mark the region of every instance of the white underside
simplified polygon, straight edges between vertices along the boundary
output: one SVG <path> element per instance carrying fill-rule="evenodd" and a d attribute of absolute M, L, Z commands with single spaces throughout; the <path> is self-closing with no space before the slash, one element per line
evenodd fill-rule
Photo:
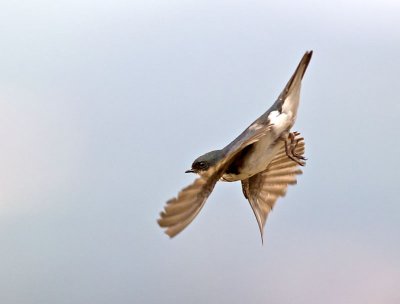
<path fill-rule="evenodd" d="M 222 177 L 223 180 L 231 182 L 246 179 L 265 170 L 285 142 L 279 139 L 282 135 L 292 127 L 294 120 L 293 113 L 280 113 L 277 111 L 273 111 L 269 116 L 270 121 L 273 125 L 271 131 L 257 142 L 253 144 L 255 148 L 247 155 L 243 165 L 240 169 L 240 174 L 224 174 Z"/>
<path fill-rule="evenodd" d="M 280 138 L 291 129 L 295 121 L 300 97 L 300 80 L 292 90 L 291 94 L 287 96 L 282 106 L 282 112 L 276 111 L 271 112 L 268 117 L 270 123 L 272 124 L 271 131 L 257 142 L 253 144 L 255 148 L 246 158 L 243 165 L 240 169 L 240 174 L 237 175 L 233 174 L 223 174 L 222 179 L 226 181 L 236 181 L 246 179 L 265 170 L 284 143 Z M 260 127 L 266 127 L 255 124 L 251 127 L 256 128 Z"/>

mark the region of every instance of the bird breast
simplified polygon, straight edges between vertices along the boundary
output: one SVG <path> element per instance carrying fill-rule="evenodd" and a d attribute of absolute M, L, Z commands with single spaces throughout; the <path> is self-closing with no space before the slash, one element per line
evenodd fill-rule
<path fill-rule="evenodd" d="M 260 172 L 264 171 L 275 156 L 279 149 L 284 144 L 280 137 L 291 128 L 295 120 L 295 115 L 290 111 L 286 113 L 277 111 L 272 111 L 268 116 L 268 120 L 271 126 L 271 131 L 255 143 L 252 144 L 250 149 L 243 154 L 239 154 L 234 163 L 234 168 L 229 168 L 226 173 L 222 176 L 222 180 L 227 181 L 236 181 L 246 179 Z"/>
<path fill-rule="evenodd" d="M 244 155 L 240 157 L 244 158 L 237 162 L 238 166 L 237 170 L 231 171 L 226 173 L 222 176 L 222 180 L 231 182 L 246 179 L 256 174 L 265 170 L 269 164 L 276 154 L 283 143 L 281 140 L 275 138 L 272 133 L 267 135 L 262 138 L 257 142 L 253 144 L 251 149 Z"/>

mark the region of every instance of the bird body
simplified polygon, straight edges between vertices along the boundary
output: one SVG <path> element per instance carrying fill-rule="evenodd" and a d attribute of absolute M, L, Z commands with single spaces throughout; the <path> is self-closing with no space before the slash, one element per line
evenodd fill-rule
<path fill-rule="evenodd" d="M 246 153 L 241 155 L 237 158 L 241 161 L 235 162 L 235 160 L 229 168 L 225 171 L 221 179 L 224 181 L 231 182 L 237 181 L 249 178 L 254 175 L 265 170 L 268 165 L 274 156 L 277 152 L 280 146 L 276 141 L 275 135 L 274 137 L 272 133 L 268 133 L 257 142 L 247 147 Z"/>
<path fill-rule="evenodd" d="M 252 129 L 267 127 L 271 127 L 271 132 L 269 132 L 258 141 L 254 143 L 248 153 L 244 157 L 241 168 L 240 167 L 237 174 L 225 173 L 222 178 L 224 181 L 236 181 L 245 179 L 265 170 L 268 165 L 278 151 L 281 143 L 278 140 L 284 133 L 290 130 L 296 120 L 300 97 L 301 80 L 308 65 L 312 52 L 306 53 L 295 72 L 277 101 L 261 116 L 247 128 Z M 230 149 L 229 145 L 223 149 Z"/>
<path fill-rule="evenodd" d="M 301 174 L 301 170 L 297 168 L 304 165 L 304 140 L 298 132 L 289 132 L 295 123 L 300 96 L 301 81 L 311 59 L 312 51 L 305 53 L 296 70 L 274 104 L 228 145 L 222 149 L 209 152 L 199 157 L 194 161 L 190 170 L 186 171 L 201 175 L 193 184 L 183 189 L 176 198 L 169 200 L 158 222 L 161 227 L 167 228 L 166 233 L 171 237 L 175 236 L 191 222 L 201 209 L 218 180 L 231 182 L 236 181 L 241 181 L 244 195 L 249 201 L 255 215 L 262 235 L 267 216 L 279 196 L 284 196 L 288 185 L 296 183 L 296 175 Z"/>

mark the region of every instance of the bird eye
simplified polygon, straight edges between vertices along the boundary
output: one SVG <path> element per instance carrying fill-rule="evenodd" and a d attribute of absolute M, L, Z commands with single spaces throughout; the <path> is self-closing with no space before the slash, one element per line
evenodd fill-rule
<path fill-rule="evenodd" d="M 202 161 L 198 163 L 199 167 L 201 168 L 205 168 L 206 166 L 206 162 Z"/>

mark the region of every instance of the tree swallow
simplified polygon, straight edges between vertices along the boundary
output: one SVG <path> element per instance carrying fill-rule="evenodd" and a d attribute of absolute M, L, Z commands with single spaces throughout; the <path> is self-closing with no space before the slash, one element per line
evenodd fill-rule
<path fill-rule="evenodd" d="M 180 191 L 177 197 L 169 200 L 160 215 L 158 223 L 162 228 L 166 228 L 165 233 L 172 238 L 188 226 L 199 213 L 218 180 L 230 182 L 241 181 L 244 196 L 248 200 L 257 220 L 262 240 L 263 240 L 263 230 L 268 215 L 278 198 L 285 195 L 288 185 L 297 184 L 297 175 L 303 172 L 298 168 L 305 165 L 304 151 L 305 147 L 304 140 L 299 133 L 290 131 L 296 119 L 300 96 L 301 82 L 312 56 L 312 51 L 308 51 L 304 55 L 292 76 L 274 104 L 228 145 L 222 149 L 209 152 L 195 159 L 190 170 L 185 173 L 195 173 L 200 176 L 190 185 Z"/>

